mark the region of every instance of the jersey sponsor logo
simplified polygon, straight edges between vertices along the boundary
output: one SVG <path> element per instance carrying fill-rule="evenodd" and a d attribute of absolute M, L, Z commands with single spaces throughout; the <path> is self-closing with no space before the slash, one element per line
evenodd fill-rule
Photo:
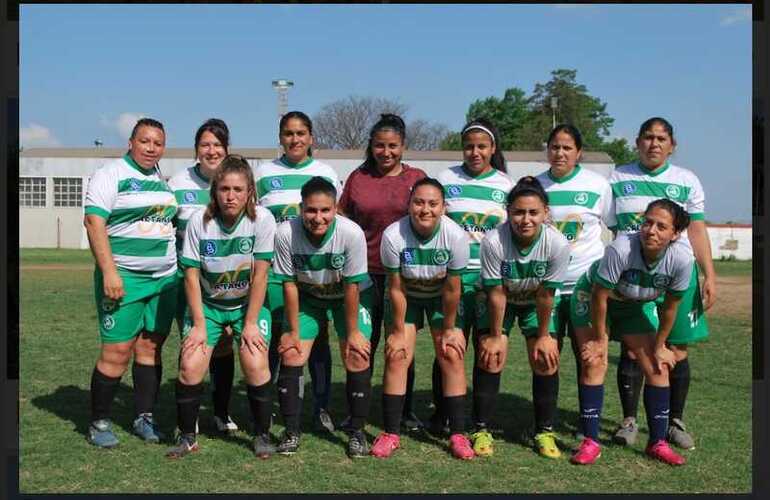
<path fill-rule="evenodd" d="M 588 201 L 588 193 L 584 192 L 579 192 L 581 193 L 576 194 L 574 198 L 574 200 L 575 204 L 579 205 L 583 205 L 587 203 Z"/>
<path fill-rule="evenodd" d="M 215 255 L 217 251 L 217 246 L 215 242 L 211 241 L 207 241 L 204 247 L 204 251 L 205 255 L 212 256 L 210 255 Z"/>
<path fill-rule="evenodd" d="M 656 288 L 663 289 L 668 287 L 671 280 L 671 277 L 665 275 L 657 274 L 653 276 L 653 286 Z"/>
<path fill-rule="evenodd" d="M 447 189 L 447 193 L 449 197 L 459 197 L 462 193 L 462 189 L 460 186 L 454 185 L 450 185 Z"/>
<path fill-rule="evenodd" d="M 433 260 L 436 265 L 446 265 L 450 257 L 449 252 L 443 249 L 436 249 L 433 255 Z"/>
<path fill-rule="evenodd" d="M 624 183 L 622 187 L 622 190 L 625 195 L 630 195 L 636 191 L 636 186 L 632 183 Z"/>
<path fill-rule="evenodd" d="M 274 189 L 281 189 L 283 186 L 283 182 L 281 178 L 275 177 L 277 178 L 272 178 L 270 181 L 270 186 Z"/>
<path fill-rule="evenodd" d="M 476 318 L 480 318 L 487 314 L 487 303 L 486 305 L 487 298 L 486 293 L 480 293 L 476 295 L 475 308 Z"/>
<path fill-rule="evenodd" d="M 409 250 L 403 250 L 401 256 L 402 262 L 408 265 L 411 265 L 414 261 L 414 257 L 413 253 Z"/>
<path fill-rule="evenodd" d="M 639 275 L 640 277 L 639 271 L 635 270 L 636 269 L 632 269 L 626 271 L 622 273 L 623 280 L 631 284 L 637 284 L 639 281 Z"/>
<path fill-rule="evenodd" d="M 512 273 L 512 267 L 510 263 L 505 261 L 504 260 L 501 264 L 501 276 L 504 277 L 511 277 Z"/>
<path fill-rule="evenodd" d="M 580 302 L 590 302 L 591 298 L 591 293 L 584 290 L 578 290 L 574 292 L 576 300 Z"/>
<path fill-rule="evenodd" d="M 498 203 L 503 203 L 505 199 L 505 194 L 503 191 L 499 190 L 493 190 L 491 196 L 492 200 Z"/>
<path fill-rule="evenodd" d="M 251 252 L 253 247 L 252 243 L 250 239 L 242 239 L 239 243 L 239 251 L 243 254 L 247 254 Z"/>
<path fill-rule="evenodd" d="M 346 260 L 344 255 L 342 254 L 333 254 L 330 260 L 330 264 L 332 268 L 338 270 L 342 268 Z"/>
<path fill-rule="evenodd" d="M 536 277 L 541 278 L 546 274 L 546 264 L 544 263 L 535 263 L 533 271 Z"/>
<path fill-rule="evenodd" d="M 186 191 L 183 197 L 186 203 L 194 203 L 197 199 L 197 193 L 193 191 Z"/>
<path fill-rule="evenodd" d="M 115 326 L 116 322 L 113 316 L 109 314 L 107 314 L 103 317 L 102 324 L 103 328 L 106 330 L 112 330 Z"/>
<path fill-rule="evenodd" d="M 575 305 L 575 311 L 576 315 L 580 316 L 584 316 L 588 313 L 589 309 L 589 303 L 584 301 L 578 301 Z"/>
<path fill-rule="evenodd" d="M 110 312 L 114 311 L 117 305 L 116 301 L 107 297 L 106 297 L 102 299 L 101 307 L 104 312 Z"/>
<path fill-rule="evenodd" d="M 678 199 L 680 195 L 680 190 L 679 186 L 673 185 L 668 185 L 665 190 L 666 196 L 672 199 Z"/>

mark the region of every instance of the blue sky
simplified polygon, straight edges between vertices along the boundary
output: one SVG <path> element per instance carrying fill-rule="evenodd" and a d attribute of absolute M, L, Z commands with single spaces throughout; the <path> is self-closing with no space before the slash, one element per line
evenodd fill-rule
<path fill-rule="evenodd" d="M 608 113 L 616 120 L 611 135 L 633 140 L 641 121 L 658 114 L 673 122 L 679 145 L 672 162 L 696 171 L 707 194 L 707 218 L 716 221 L 751 221 L 751 103 L 752 93 L 751 6 L 745 5 L 213 5 L 21 5 L 20 10 L 20 118 L 22 146 L 90 146 L 97 137 L 107 146 L 125 146 L 127 131 L 140 114 L 160 119 L 167 128 L 169 147 L 191 147 L 195 130 L 207 117 L 222 117 L 231 128 L 233 146 L 268 147 L 276 144 L 276 96 L 270 81 L 286 77 L 296 83 L 289 93 L 289 107 L 313 114 L 325 104 L 352 94 L 397 99 L 408 107 L 407 118 L 442 123 L 454 131 L 462 127 L 469 103 L 516 86 L 530 94 L 536 82 L 546 82 L 555 68 L 577 69 L 577 81 L 606 103 Z"/>

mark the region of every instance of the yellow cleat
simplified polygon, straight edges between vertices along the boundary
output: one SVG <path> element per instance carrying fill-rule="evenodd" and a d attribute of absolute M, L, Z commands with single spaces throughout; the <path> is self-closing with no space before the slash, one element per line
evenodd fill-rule
<path fill-rule="evenodd" d="M 556 444 L 556 436 L 554 432 L 542 432 L 535 435 L 534 438 L 535 445 L 539 454 L 544 457 L 549 458 L 556 459 L 561 457 L 561 453 Z"/>
<path fill-rule="evenodd" d="M 485 430 L 481 430 L 471 435 L 471 439 L 473 443 L 473 449 L 476 455 L 486 457 L 493 455 L 493 439 L 491 434 Z"/>

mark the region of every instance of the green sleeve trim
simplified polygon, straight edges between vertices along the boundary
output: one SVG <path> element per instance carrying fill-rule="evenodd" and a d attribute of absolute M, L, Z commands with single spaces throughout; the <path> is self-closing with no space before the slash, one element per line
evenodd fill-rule
<path fill-rule="evenodd" d="M 85 215 L 96 215 L 106 219 L 110 216 L 110 212 L 102 208 L 95 206 L 86 206 L 84 210 Z"/>
<path fill-rule="evenodd" d="M 612 290 L 616 289 L 616 284 L 611 283 L 601 277 L 597 273 L 595 277 L 595 283 L 600 285 L 605 288 Z"/>
<path fill-rule="evenodd" d="M 400 267 L 396 267 L 394 268 L 386 266 L 383 266 L 385 270 L 386 270 L 391 273 L 400 273 Z"/>
<path fill-rule="evenodd" d="M 618 225 L 614 225 L 612 226 L 608 226 L 608 229 L 614 232 L 617 231 L 618 227 Z"/>
<path fill-rule="evenodd" d="M 466 272 L 466 268 L 464 266 L 463 268 L 455 269 L 448 269 L 447 271 L 449 275 L 461 275 L 465 273 Z"/>
<path fill-rule="evenodd" d="M 367 279 L 368 275 L 368 273 L 357 274 L 359 275 L 348 276 L 343 278 L 343 282 L 348 283 L 358 283 L 363 281 Z"/>
<path fill-rule="evenodd" d="M 502 279 L 482 279 L 482 285 L 485 287 L 493 287 L 497 286 L 502 285 Z"/>
<path fill-rule="evenodd" d="M 673 290 L 669 289 L 666 293 L 676 297 L 683 297 L 687 291 L 686 289 L 684 290 Z"/>
<path fill-rule="evenodd" d="M 543 288 L 560 289 L 563 287 L 563 282 L 551 281 L 543 281 L 542 284 Z"/>
<path fill-rule="evenodd" d="M 705 214 L 703 213 L 691 213 L 689 214 L 691 222 L 692 221 L 698 221 L 705 220 Z"/>
<path fill-rule="evenodd" d="M 285 282 L 296 281 L 296 276 L 291 275 L 287 275 L 276 273 L 274 273 L 274 278 L 280 282 Z"/>
<path fill-rule="evenodd" d="M 179 261 L 179 265 L 180 263 L 182 267 L 187 268 L 200 268 L 200 262 L 192 259 L 181 256 L 180 255 Z"/>
<path fill-rule="evenodd" d="M 262 253 L 254 253 L 253 255 L 253 259 L 256 260 L 261 260 L 272 261 L 274 256 L 274 252 L 264 252 Z"/>

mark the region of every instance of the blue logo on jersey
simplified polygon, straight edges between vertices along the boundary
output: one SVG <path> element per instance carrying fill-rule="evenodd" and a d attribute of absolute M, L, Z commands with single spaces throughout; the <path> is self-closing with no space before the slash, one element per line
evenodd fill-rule
<path fill-rule="evenodd" d="M 283 182 L 281 178 L 275 177 L 270 180 L 270 184 L 273 189 L 281 189 L 283 186 Z"/>
<path fill-rule="evenodd" d="M 672 279 L 668 276 L 659 274 L 656 274 L 653 278 L 653 287 L 660 289 L 664 289 L 668 287 Z"/>
<path fill-rule="evenodd" d="M 639 271 L 637 270 L 632 269 L 626 271 L 622 274 L 622 278 L 627 282 L 631 284 L 638 284 L 639 280 Z"/>
<path fill-rule="evenodd" d="M 414 260 L 414 256 L 412 252 L 409 250 L 404 250 L 402 253 L 402 261 L 406 264 L 412 264 Z"/>
<path fill-rule="evenodd" d="M 504 277 L 511 277 L 511 272 L 512 268 L 510 263 L 508 262 L 502 262 L 501 265 L 501 276 Z"/>
<path fill-rule="evenodd" d="M 217 247 L 215 242 L 211 241 L 207 241 L 204 248 L 204 253 L 207 255 L 212 255 L 216 254 L 217 250 Z"/>
<path fill-rule="evenodd" d="M 629 195 L 635 192 L 636 190 L 636 186 L 632 183 L 625 183 L 622 188 L 623 192 L 625 195 Z"/>
<path fill-rule="evenodd" d="M 192 203 L 197 200 L 197 193 L 193 191 L 188 191 L 184 193 L 184 200 L 188 203 Z"/>
<path fill-rule="evenodd" d="M 460 186 L 454 185 L 450 185 L 447 190 L 447 194 L 451 197 L 456 197 L 460 196 L 462 192 L 462 188 Z"/>
<path fill-rule="evenodd" d="M 130 189 L 134 191 L 140 191 L 141 189 L 141 185 L 138 180 L 132 179 L 131 178 L 130 185 Z"/>

